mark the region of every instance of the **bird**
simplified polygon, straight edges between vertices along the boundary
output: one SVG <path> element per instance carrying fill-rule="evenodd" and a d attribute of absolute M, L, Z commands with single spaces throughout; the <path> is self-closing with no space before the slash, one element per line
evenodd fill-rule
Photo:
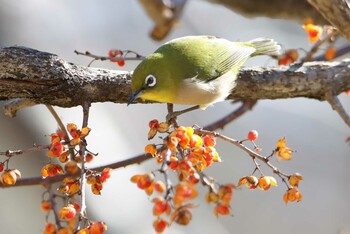
<path fill-rule="evenodd" d="M 197 109 L 204 109 L 216 103 L 226 99 L 236 85 L 236 81 L 239 70 L 244 63 L 251 57 L 262 55 L 267 55 L 274 56 L 279 54 L 280 49 L 280 45 L 272 39 L 266 38 L 258 38 L 245 42 L 233 42 L 226 39 L 208 35 L 201 35 L 197 36 L 187 36 L 174 39 L 160 46 L 156 51 L 145 58 L 134 70 L 131 79 L 131 85 L 132 93 L 128 101 L 128 105 L 135 101 L 135 99 L 140 98 L 145 101 L 151 101 L 181 105 L 192 105 L 193 107 L 186 109 L 175 114 L 177 116 L 190 110 Z"/>

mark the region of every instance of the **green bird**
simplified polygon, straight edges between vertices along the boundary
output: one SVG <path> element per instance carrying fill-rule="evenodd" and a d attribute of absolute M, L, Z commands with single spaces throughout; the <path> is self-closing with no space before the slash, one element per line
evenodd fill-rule
<path fill-rule="evenodd" d="M 225 100 L 235 86 L 238 72 L 241 66 L 251 57 L 259 55 L 277 55 L 281 47 L 274 40 L 265 38 L 259 38 L 246 42 L 233 42 L 213 36 L 188 36 L 172 40 L 164 44 L 153 53 L 145 58 L 136 68 L 133 73 L 131 83 L 131 87 L 133 92 L 129 100 L 128 104 L 132 103 L 136 98 L 140 98 L 144 100 L 184 105 L 195 105 L 203 109 L 217 102 Z"/>

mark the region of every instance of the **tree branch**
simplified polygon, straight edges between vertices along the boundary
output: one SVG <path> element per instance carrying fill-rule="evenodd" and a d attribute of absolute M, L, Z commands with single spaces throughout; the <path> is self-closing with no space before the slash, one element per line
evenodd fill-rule
<path fill-rule="evenodd" d="M 130 83 L 130 73 L 125 71 L 119 71 L 84 67 L 67 62 L 56 55 L 23 47 L 8 47 L 0 50 L 0 100 L 8 100 L 18 98 L 31 99 L 30 103 L 55 105 L 62 107 L 70 107 L 81 105 L 87 100 L 94 102 L 104 102 L 127 103 L 131 92 Z M 324 101 L 326 94 L 330 89 L 335 96 L 350 89 L 350 60 L 344 60 L 339 62 L 311 62 L 302 64 L 296 64 L 289 67 L 265 68 L 245 68 L 240 71 L 236 86 L 228 99 L 243 100 L 278 99 L 300 97 L 311 98 Z"/>
<path fill-rule="evenodd" d="M 296 20 L 297 22 L 302 23 L 304 19 L 309 17 L 314 19 L 317 24 L 326 24 L 328 23 L 320 13 L 310 5 L 307 1 L 303 0 L 286 0 L 282 1 L 278 0 L 208 0 L 214 3 L 221 4 L 242 15 L 248 17 L 260 17 L 264 16 L 269 18 L 282 19 Z"/>
<path fill-rule="evenodd" d="M 71 174 L 64 174 L 62 175 L 57 175 L 53 177 L 49 177 L 43 178 L 40 176 L 41 177 L 22 178 L 17 180 L 15 184 L 10 186 L 4 186 L 1 182 L 0 184 L 0 188 L 11 188 L 19 186 L 25 186 L 40 185 L 40 184 L 45 186 L 54 183 L 62 181 L 64 178 L 72 176 Z M 149 156 L 143 154 L 118 162 L 116 162 L 98 167 L 92 168 L 89 170 L 101 172 L 104 168 L 110 168 L 115 169 L 135 164 L 139 164 L 153 157 Z"/>
<path fill-rule="evenodd" d="M 322 14 L 324 18 L 328 20 L 328 22 L 338 29 L 342 35 L 350 41 L 350 9 L 348 4 L 346 0 L 308 0 L 309 3 Z"/>

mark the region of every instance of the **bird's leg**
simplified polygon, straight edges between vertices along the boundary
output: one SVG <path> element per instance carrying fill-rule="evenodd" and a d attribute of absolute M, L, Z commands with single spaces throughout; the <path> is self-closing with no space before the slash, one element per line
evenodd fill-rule
<path fill-rule="evenodd" d="M 166 117 L 166 121 L 170 123 L 171 122 L 173 122 L 176 126 L 176 118 L 181 115 L 188 112 L 199 109 L 200 106 L 199 105 L 193 106 L 183 110 L 177 111 L 173 111 L 173 104 L 168 103 L 167 105 L 168 109 L 168 113 Z"/>

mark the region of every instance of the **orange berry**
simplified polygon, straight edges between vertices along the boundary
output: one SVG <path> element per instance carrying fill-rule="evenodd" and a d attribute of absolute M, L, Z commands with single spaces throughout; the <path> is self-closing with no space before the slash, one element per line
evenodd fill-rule
<path fill-rule="evenodd" d="M 238 185 L 239 186 L 244 185 L 242 184 L 246 184 L 246 186 L 250 189 L 255 189 L 258 185 L 258 179 L 254 176 L 245 176 L 247 177 L 243 177 L 239 180 Z"/>
<path fill-rule="evenodd" d="M 158 218 L 158 219 L 153 222 L 153 226 L 155 231 L 158 233 L 162 233 L 168 225 L 168 222 L 166 220 Z"/>
<path fill-rule="evenodd" d="M 80 167 L 76 164 L 78 163 L 74 161 L 70 161 L 66 163 L 64 169 L 65 167 L 65 171 L 70 174 L 73 175 L 77 174 L 80 170 Z"/>
<path fill-rule="evenodd" d="M 190 137 L 188 136 L 186 132 L 186 128 L 185 127 L 185 131 L 181 130 L 176 130 L 177 134 L 176 132 L 176 137 L 177 137 L 179 141 L 178 144 L 184 149 L 188 148 L 189 146 L 190 141 Z M 181 128 L 180 126 L 178 129 Z"/>
<path fill-rule="evenodd" d="M 200 175 L 197 173 L 190 173 L 189 178 L 188 176 L 188 181 L 190 184 L 194 184 L 193 185 L 198 183 L 200 179 Z"/>
<path fill-rule="evenodd" d="M 302 195 L 297 188 L 292 188 L 288 190 L 286 190 L 288 191 L 284 194 L 283 199 L 286 204 L 289 202 L 293 202 L 296 201 L 298 202 L 302 200 Z"/>
<path fill-rule="evenodd" d="M 60 219 L 65 220 L 69 220 L 74 218 L 76 214 L 76 211 L 73 205 L 70 204 L 66 206 L 61 208 L 59 212 L 59 215 Z"/>
<path fill-rule="evenodd" d="M 189 171 L 193 168 L 192 165 L 191 161 L 184 159 L 186 160 L 182 160 L 178 165 L 177 170 L 178 170 L 182 172 L 191 172 Z"/>
<path fill-rule="evenodd" d="M 52 208 L 51 202 L 46 200 L 43 200 L 41 203 L 41 207 L 42 211 L 46 212 L 47 211 L 51 210 Z"/>
<path fill-rule="evenodd" d="M 47 164 L 42 168 L 41 173 L 41 174 L 43 178 L 55 176 L 57 174 L 63 174 L 63 170 L 61 166 L 59 164 L 49 163 Z"/>
<path fill-rule="evenodd" d="M 70 194 L 68 195 L 73 195 L 79 192 L 80 190 L 80 184 L 79 180 L 73 180 L 75 181 L 66 183 L 67 189 L 68 190 L 64 193 Z"/>
<path fill-rule="evenodd" d="M 300 180 L 303 180 L 303 177 L 298 173 L 294 173 L 293 175 L 289 176 L 289 181 L 290 185 L 294 187 L 298 187 L 298 185 Z"/>
<path fill-rule="evenodd" d="M 247 137 L 250 141 L 254 141 L 257 140 L 258 136 L 258 132 L 256 130 L 252 130 L 248 132 L 248 136 Z"/>
<path fill-rule="evenodd" d="M 95 183 L 91 185 L 91 190 L 94 195 L 101 195 L 101 191 L 103 188 L 103 184 L 99 183 Z"/>
<path fill-rule="evenodd" d="M 89 233 L 90 234 L 103 234 L 107 229 L 107 225 L 103 222 L 94 222 L 88 227 Z"/>
<path fill-rule="evenodd" d="M 329 46 L 325 52 L 325 54 L 324 54 L 326 59 L 329 61 L 333 60 L 336 54 L 336 50 L 333 46 Z"/>
<path fill-rule="evenodd" d="M 162 193 L 166 190 L 166 186 L 165 186 L 164 182 L 163 182 L 159 180 L 154 183 L 154 188 L 157 192 Z"/>
<path fill-rule="evenodd" d="M 107 179 L 110 179 L 111 175 L 111 170 L 113 169 L 109 168 L 104 168 L 102 172 L 101 173 L 101 174 L 99 178 L 100 178 L 100 182 L 103 183 L 109 180 Z"/>
<path fill-rule="evenodd" d="M 232 184 L 228 184 L 224 185 L 221 185 L 218 190 L 218 194 L 217 192 L 218 197 L 222 202 L 226 204 L 230 203 L 233 192 L 233 188 L 235 188 L 236 187 Z"/>
<path fill-rule="evenodd" d="M 68 124 L 67 125 L 67 129 L 70 135 L 74 138 L 78 138 L 80 137 L 80 133 L 76 124 L 70 123 Z"/>
<path fill-rule="evenodd" d="M 80 203 L 76 202 L 74 203 L 73 204 L 73 205 L 77 213 L 79 213 L 81 208 L 81 207 Z"/>
<path fill-rule="evenodd" d="M 56 234 L 56 226 L 53 224 L 49 222 L 47 222 L 45 226 L 44 233 L 45 234 Z"/>
<path fill-rule="evenodd" d="M 52 143 L 50 149 L 47 154 L 50 157 L 58 157 L 63 153 L 64 147 L 62 143 L 63 142 L 57 141 L 59 142 Z"/>
<path fill-rule="evenodd" d="M 216 141 L 214 137 L 210 135 L 205 135 L 203 139 L 205 147 L 206 146 L 210 146 L 214 147 L 216 145 Z"/>
<path fill-rule="evenodd" d="M 217 203 L 219 201 L 219 197 L 218 194 L 214 193 L 213 191 L 209 191 L 206 195 L 206 201 L 209 203 L 214 202 L 212 203 Z"/>
<path fill-rule="evenodd" d="M 154 175 L 152 173 L 149 173 L 142 175 L 137 182 L 137 186 L 141 189 L 145 189 L 151 186 L 154 180 Z"/>
<path fill-rule="evenodd" d="M 81 229 L 74 234 L 90 234 L 90 230 L 89 232 L 88 228 L 83 228 L 85 229 Z"/>
<path fill-rule="evenodd" d="M 279 139 L 276 145 L 275 153 L 277 157 L 278 160 L 291 160 L 292 154 L 294 152 L 293 150 L 286 146 L 286 139 L 284 138 L 280 138 L 282 139 Z"/>
<path fill-rule="evenodd" d="M 227 204 L 218 203 L 214 209 L 214 213 L 216 216 L 221 215 L 229 215 L 230 213 L 230 206 Z"/>
<path fill-rule="evenodd" d="M 86 162 L 90 162 L 94 159 L 94 155 L 93 155 L 89 153 L 85 156 L 85 158 Z"/>
<path fill-rule="evenodd" d="M 322 27 L 315 25 L 311 23 L 304 25 L 303 26 L 304 30 L 307 32 L 309 41 L 311 42 L 315 42 L 319 40 L 323 31 Z"/>
<path fill-rule="evenodd" d="M 176 188 L 175 192 L 174 201 L 173 199 L 175 205 L 180 205 L 185 201 L 195 198 L 198 194 L 197 190 L 193 187 L 184 183 L 179 183 L 177 187 Z"/>
<path fill-rule="evenodd" d="M 178 159 L 177 157 L 172 155 L 173 156 L 170 156 L 168 167 L 169 168 L 173 170 L 176 170 L 178 166 L 179 162 L 178 164 Z"/>
<path fill-rule="evenodd" d="M 61 228 L 58 232 L 57 234 L 73 234 L 73 233 L 72 229 L 68 228 Z"/>
<path fill-rule="evenodd" d="M 272 186 L 277 186 L 277 183 L 274 177 L 268 176 L 263 176 L 259 178 L 258 183 L 258 187 L 263 190 L 268 190 L 272 184 Z"/>
<path fill-rule="evenodd" d="M 197 134 L 193 134 L 190 139 L 189 146 L 192 148 L 196 147 L 200 147 L 203 143 L 203 139 L 198 135 Z"/>
<path fill-rule="evenodd" d="M 168 215 L 171 211 L 171 207 L 167 201 L 162 197 L 157 197 L 152 200 L 153 204 L 154 202 L 153 211 L 153 215 L 155 216 L 159 216 L 164 213 Z"/>
<path fill-rule="evenodd" d="M 69 160 L 69 156 L 70 152 L 69 151 L 65 151 L 67 152 L 63 152 L 60 156 L 59 154 L 59 161 L 62 163 L 64 163 L 68 161 Z"/>
<path fill-rule="evenodd" d="M 157 152 L 157 148 L 156 148 L 155 144 L 149 144 L 147 145 L 146 145 L 144 150 L 145 152 L 145 154 L 149 154 L 153 156 L 153 157 L 155 156 Z"/>

